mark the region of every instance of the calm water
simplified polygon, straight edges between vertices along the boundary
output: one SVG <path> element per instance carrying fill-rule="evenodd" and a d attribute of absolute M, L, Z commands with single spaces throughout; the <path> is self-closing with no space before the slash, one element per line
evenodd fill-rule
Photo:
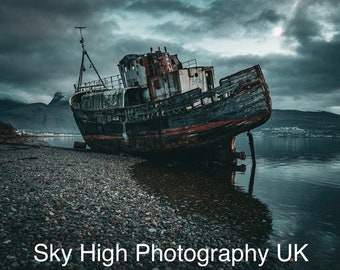
<path fill-rule="evenodd" d="M 250 157 L 238 163 L 247 165 L 246 171 L 233 174 L 224 168 L 219 168 L 212 164 L 208 165 L 203 163 L 194 165 L 170 163 L 164 164 L 151 161 L 136 166 L 136 175 L 140 182 L 152 192 L 164 198 L 184 214 L 188 212 L 189 216 L 204 215 L 209 218 L 209 222 L 219 223 L 222 229 L 227 223 L 227 227 L 240 234 L 244 240 L 254 246 L 267 247 L 274 251 L 279 243 L 283 249 L 282 256 L 286 258 L 288 244 L 297 244 L 300 249 L 305 244 L 309 244 L 303 251 L 309 260 L 308 264 L 300 258 L 297 263 L 283 265 L 291 269 L 340 269 L 340 151 L 340 139 L 298 138 L 254 138 L 256 155 L 256 162 L 255 175 L 252 175 L 252 165 Z M 239 151 L 244 150 L 249 153 L 248 139 L 244 137 L 237 140 L 237 147 Z M 252 177 L 255 183 L 250 185 Z M 281 269 L 280 265 L 275 266 Z"/>
<path fill-rule="evenodd" d="M 256 166 L 252 193 L 248 194 L 252 170 L 250 156 L 244 161 L 239 161 L 239 164 L 246 164 L 247 170 L 243 172 L 230 173 L 214 166 L 204 164 L 197 167 L 176 166 L 176 164 L 156 164 L 148 162 L 140 164 L 136 172 L 142 184 L 148 187 L 150 191 L 181 207 L 184 205 L 183 211 L 191 211 L 199 214 L 203 213 L 213 219 L 225 222 L 232 217 L 236 224 L 231 224 L 231 228 L 240 231 L 249 242 L 255 239 L 265 241 L 267 245 L 275 246 L 280 243 L 283 247 L 289 244 L 308 245 L 304 250 L 304 254 L 309 258 L 308 264 L 300 260 L 292 269 L 340 269 L 340 159 L 340 139 L 300 138 L 259 138 L 254 138 L 256 155 Z M 51 144 L 66 147 L 72 147 L 75 140 L 81 141 L 81 137 L 73 138 L 69 137 L 62 140 L 57 136 Z M 247 137 L 237 139 L 237 149 L 250 153 Z M 247 222 L 246 228 L 239 226 Z M 257 210 L 249 211 L 250 207 Z M 258 219 L 262 222 L 253 222 Z"/>
<path fill-rule="evenodd" d="M 297 269 L 340 269 L 340 213 L 339 209 L 340 203 L 340 139 L 294 138 L 255 138 L 256 162 L 257 162 L 253 196 L 268 206 L 272 215 L 272 232 L 269 239 L 273 244 L 280 243 L 289 243 L 310 244 L 305 251 L 311 261 L 307 264 L 300 264 Z M 246 189 L 248 185 L 249 172 L 237 175 L 236 184 Z M 238 149 L 247 149 L 247 138 L 241 138 L 238 143 Z"/>
<path fill-rule="evenodd" d="M 81 135 L 76 135 L 64 136 L 60 135 L 62 136 L 50 136 L 42 137 L 44 136 L 39 137 L 39 141 L 40 140 L 47 142 L 49 145 L 58 147 L 73 148 L 73 145 L 75 141 L 77 141 L 84 142 L 84 141 Z"/>

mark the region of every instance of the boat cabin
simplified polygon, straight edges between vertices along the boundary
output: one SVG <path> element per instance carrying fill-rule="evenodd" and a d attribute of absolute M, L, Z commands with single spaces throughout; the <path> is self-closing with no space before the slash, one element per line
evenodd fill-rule
<path fill-rule="evenodd" d="M 181 63 L 176 54 L 172 55 L 167 52 L 166 47 L 162 52 L 159 47 L 154 53 L 151 48 L 149 53 L 145 54 L 129 54 L 123 57 L 118 63 L 119 74 L 98 80 L 83 83 L 74 89 L 81 94 L 73 99 L 73 106 L 79 108 L 90 110 L 97 110 L 133 106 L 150 102 L 155 102 L 190 91 L 197 88 L 201 93 L 214 89 L 214 70 L 212 66 L 197 66 L 196 59 Z"/>
<path fill-rule="evenodd" d="M 176 55 L 170 55 L 165 47 L 163 52 L 159 48 L 154 53 L 151 47 L 150 52 L 142 55 L 132 54 L 127 55 L 120 60 L 118 67 L 123 85 L 126 89 L 126 102 L 125 106 L 131 106 L 151 101 L 155 102 L 175 95 L 183 93 L 196 88 L 200 88 L 203 93 L 214 88 L 214 71 L 212 66 L 197 67 L 196 60 L 191 60 L 182 64 Z"/>

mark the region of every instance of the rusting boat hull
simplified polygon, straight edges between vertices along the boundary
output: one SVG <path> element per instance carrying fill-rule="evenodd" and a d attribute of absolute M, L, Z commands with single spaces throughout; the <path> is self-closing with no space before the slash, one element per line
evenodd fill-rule
<path fill-rule="evenodd" d="M 250 130 L 263 124 L 271 117 L 271 102 L 268 88 L 259 65 L 258 65 L 221 79 L 219 86 L 203 93 L 199 88 L 161 100 L 138 105 L 119 108 L 82 109 L 81 102 L 82 96 L 90 93 L 85 91 L 77 93 L 71 98 L 70 103 L 77 124 L 87 144 L 94 150 L 115 153 L 120 151 L 138 153 L 154 153 L 175 150 L 206 148 L 219 145 L 229 148 L 233 137 L 239 134 Z M 100 92 L 104 95 L 106 91 L 100 90 Z"/>

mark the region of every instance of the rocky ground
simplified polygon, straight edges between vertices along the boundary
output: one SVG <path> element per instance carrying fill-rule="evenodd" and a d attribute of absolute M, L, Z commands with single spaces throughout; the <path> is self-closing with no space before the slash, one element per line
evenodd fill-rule
<path fill-rule="evenodd" d="M 197 250 L 201 248 L 243 248 L 247 241 L 231 228 L 227 221 L 223 224 L 210 221 L 198 214 L 184 214 L 179 210 L 180 206 L 162 200 L 157 193 L 150 192 L 132 171 L 133 165 L 143 162 L 139 158 L 122 155 L 110 155 L 69 149 L 13 144 L 0 144 L 0 269 L 155 269 L 202 269 L 197 260 L 190 262 L 181 261 L 178 257 L 172 262 L 161 261 L 158 256 L 153 261 L 150 255 L 143 255 L 138 262 L 136 256 L 136 245 L 154 245 L 164 251 L 168 249 L 182 247 Z M 209 263 L 205 268 L 212 269 L 231 269 L 231 262 L 222 263 L 214 261 Z M 257 269 L 258 262 L 239 262 L 234 269 Z M 269 257 L 264 268 L 273 269 L 279 268 Z M 81 248 L 88 251 L 95 248 L 95 255 L 88 254 L 81 258 Z M 115 253 L 120 248 L 126 250 L 126 258 L 123 251 L 118 257 Z M 171 258 L 172 249 L 166 254 Z M 65 260 L 61 249 L 65 250 Z M 69 249 L 72 249 L 71 253 L 67 256 Z"/>
<path fill-rule="evenodd" d="M 37 137 L 33 136 L 29 136 L 25 134 L 23 134 L 17 130 L 9 123 L 7 123 L 0 121 L 0 143 L 20 144 L 33 145 L 47 145 L 47 144 L 41 141 L 37 140 Z"/>

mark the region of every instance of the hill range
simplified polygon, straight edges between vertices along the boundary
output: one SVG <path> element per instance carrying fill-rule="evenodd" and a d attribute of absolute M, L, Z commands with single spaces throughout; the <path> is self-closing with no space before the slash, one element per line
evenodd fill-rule
<path fill-rule="evenodd" d="M 68 104 L 68 97 L 60 92 L 56 92 L 49 104 L 39 103 L 30 103 L 30 104 L 9 100 L 0 100 L 0 120 L 4 122 L 12 124 L 16 129 L 25 131 L 38 133 L 42 132 L 61 133 L 79 133 L 79 130 L 73 118 L 72 112 Z"/>
<path fill-rule="evenodd" d="M 70 108 L 68 102 L 69 97 L 62 93 L 56 92 L 49 104 L 39 103 L 33 103 L 29 104 L 11 100 L 0 99 L 0 120 L 6 123 L 12 124 L 16 129 L 21 130 L 39 133 L 40 132 L 63 133 L 79 133 L 79 130 L 75 122 Z M 265 135 L 285 132 L 299 134 L 306 133 L 337 136 L 340 136 L 340 115 L 322 111 L 314 112 L 306 112 L 295 110 L 273 110 L 271 118 L 268 122 L 255 130 L 265 133 Z"/>

